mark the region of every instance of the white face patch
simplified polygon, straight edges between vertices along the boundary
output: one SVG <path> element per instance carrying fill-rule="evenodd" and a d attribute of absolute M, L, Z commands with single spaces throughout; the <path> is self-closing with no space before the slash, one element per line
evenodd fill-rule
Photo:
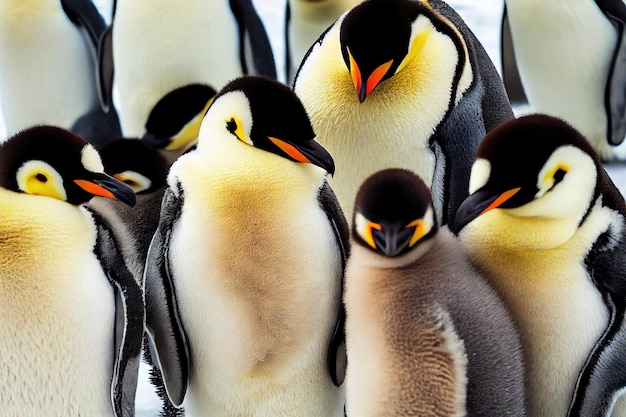
<path fill-rule="evenodd" d="M 208 110 L 201 125 L 198 140 L 199 147 L 202 146 L 203 141 L 212 140 L 219 140 L 218 137 L 223 138 L 232 139 L 233 133 L 243 142 L 249 145 L 253 145 L 250 135 L 253 123 L 249 100 L 242 91 L 233 91 L 217 98 L 212 104 Z M 236 123 L 236 130 L 231 133 L 227 136 L 222 134 L 216 135 L 216 132 L 225 132 L 227 123 Z"/>
<path fill-rule="evenodd" d="M 114 175 L 113 176 L 117 179 L 125 183 L 136 193 L 149 189 L 152 183 L 150 179 L 143 175 L 137 172 L 128 170 Z"/>
<path fill-rule="evenodd" d="M 373 248 L 375 249 L 376 247 L 372 233 L 372 228 L 376 228 L 380 229 L 380 225 L 376 223 L 371 221 L 357 211 L 355 214 L 355 225 L 357 234 Z"/>
<path fill-rule="evenodd" d="M 491 172 L 491 165 L 489 161 L 485 159 L 478 158 L 474 163 L 472 167 L 470 176 L 469 185 L 469 194 L 472 194 L 479 189 L 486 185 L 489 179 Z"/>
<path fill-rule="evenodd" d="M 104 172 L 104 168 L 99 154 L 92 145 L 88 144 L 81 150 L 81 163 L 88 171 L 100 173 Z"/>
<path fill-rule="evenodd" d="M 65 201 L 67 197 L 63 183 L 63 179 L 59 173 L 51 166 L 47 163 L 39 160 L 32 160 L 26 162 L 17 170 L 16 177 L 18 188 L 22 191 L 28 194 L 47 196 Z"/>

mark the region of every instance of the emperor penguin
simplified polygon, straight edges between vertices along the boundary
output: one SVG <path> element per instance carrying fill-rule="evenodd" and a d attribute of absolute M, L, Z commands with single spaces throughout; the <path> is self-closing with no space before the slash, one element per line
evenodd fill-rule
<path fill-rule="evenodd" d="M 286 4 L 285 23 L 285 78 L 290 86 L 293 82 L 296 73 L 306 53 L 320 36 L 345 12 L 364 0 L 288 0 Z"/>
<path fill-rule="evenodd" d="M 438 227 L 429 189 L 420 178 L 410 171 L 402 169 L 386 169 L 373 174 L 362 185 L 357 194 L 352 222 L 351 253 L 345 274 L 346 343 L 348 362 L 345 379 L 347 416 L 372 417 L 383 416 L 525 416 L 524 371 L 521 343 L 514 322 L 503 301 L 474 266 L 458 240 L 446 227 Z"/>
<path fill-rule="evenodd" d="M 0 101 L 8 137 L 21 130 L 39 124 L 56 125 L 73 131 L 88 140 L 101 143 L 121 133 L 115 109 L 103 107 L 104 95 L 97 70 L 101 36 L 106 32 L 107 25 L 95 6 L 90 0 L 45 0 L 34 2 L 18 0 L 0 0 Z"/>
<path fill-rule="evenodd" d="M 616 146 L 622 143 L 626 134 L 626 48 L 624 28 L 626 24 L 626 6 L 623 0 L 581 0 L 574 3 L 562 0 L 548 2 L 539 0 L 506 0 L 503 24 L 503 39 L 503 75 L 508 87 L 519 79 L 531 111 L 549 114 L 566 120 L 584 135 L 605 162 L 616 159 Z"/>
<path fill-rule="evenodd" d="M 202 122 L 197 147 L 179 157 L 170 168 L 159 224 L 148 253 L 145 276 L 147 327 L 153 357 L 160 366 L 169 398 L 175 406 L 183 405 L 188 416 L 309 416 L 343 416 L 344 401 L 343 378 L 345 364 L 344 315 L 341 299 L 344 267 L 349 247 L 347 222 L 325 178 L 334 172 L 333 158 L 317 141 L 304 107 L 288 86 L 265 77 L 245 76 L 231 81 L 218 93 Z"/>
<path fill-rule="evenodd" d="M 119 99 L 118 105 L 123 135 L 127 137 L 142 137 L 145 132 L 145 124 L 152 109 L 163 96 L 174 89 L 193 83 L 202 83 L 218 90 L 235 77 L 245 74 L 257 74 L 276 79 L 276 69 L 270 42 L 262 22 L 254 7 L 252 0 L 188 0 L 183 3 L 172 0 L 156 0 L 149 2 L 129 0 L 119 0 L 116 5 L 108 51 L 109 68 L 112 72 Z"/>
<path fill-rule="evenodd" d="M 415 172 L 431 189 L 439 223 L 444 224 L 453 217 L 458 205 L 466 195 L 470 169 L 476 147 L 486 132 L 501 122 L 514 116 L 502 82 L 487 53 L 457 13 L 441 0 L 367 0 L 346 13 L 312 46 L 298 71 L 293 87 L 309 114 L 319 142 L 332 154 L 337 164 L 337 173 L 329 181 L 349 219 L 359 185 L 372 173 L 388 168 L 404 168 Z"/>
<path fill-rule="evenodd" d="M 582 134 L 565 121 L 551 116 L 535 114 L 507 122 L 488 133 L 478 149 L 470 180 L 470 195 L 459 207 L 454 227 L 465 248 L 506 302 L 520 330 L 526 367 L 528 412 L 534 416 L 626 416 L 626 404 L 620 394 L 626 386 L 626 327 L 624 323 L 626 284 L 625 201 L 603 167 L 599 156 Z"/>
<path fill-rule="evenodd" d="M 201 122 L 208 108 L 217 92 L 209 85 L 193 83 L 175 89 L 169 92 L 160 99 L 152 109 L 145 124 L 145 132 L 141 139 L 142 141 L 160 152 L 170 165 L 174 162 L 177 157 L 194 146 L 197 140 Z"/>
<path fill-rule="evenodd" d="M 2 245 L 0 260 L 0 398 L 3 416 L 12 417 L 54 416 L 58 417 L 101 416 L 132 417 L 142 345 L 144 310 L 142 287 L 133 277 L 119 255 L 117 243 L 106 222 L 83 205 L 95 195 L 115 199 L 131 205 L 136 201 L 133 191 L 121 181 L 105 174 L 97 151 L 81 138 L 64 129 L 51 126 L 37 126 L 23 130 L 0 145 L 0 238 Z"/>

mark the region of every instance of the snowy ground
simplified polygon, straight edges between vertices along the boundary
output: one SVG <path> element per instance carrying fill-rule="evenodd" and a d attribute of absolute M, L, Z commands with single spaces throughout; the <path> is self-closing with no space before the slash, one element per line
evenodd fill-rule
<path fill-rule="evenodd" d="M 503 0 L 450 0 L 449 4 L 456 9 L 476 35 L 490 55 L 497 68 L 500 69 L 499 31 Z M 267 24 L 267 28 L 275 50 L 275 55 L 279 68 L 283 66 L 284 50 L 282 43 L 283 25 L 283 17 L 285 0 L 253 0 Z M 159 402 L 152 388 L 148 383 L 147 370 L 143 365 L 141 369 L 139 389 L 137 395 L 137 417 L 152 417 L 157 415 Z M 625 165 L 614 165 L 607 168 L 621 190 L 626 190 L 626 170 Z M 94 0 L 106 16 L 110 16 L 110 0 Z M 4 138 L 5 134 L 0 111 L 0 138 Z"/>

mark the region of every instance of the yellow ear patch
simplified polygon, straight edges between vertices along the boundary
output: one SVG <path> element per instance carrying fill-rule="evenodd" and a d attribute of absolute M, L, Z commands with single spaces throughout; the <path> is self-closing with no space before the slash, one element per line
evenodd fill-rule
<path fill-rule="evenodd" d="M 408 52 L 396 71 L 397 73 L 404 69 L 409 62 L 420 62 L 418 57 L 422 50 L 424 45 L 429 38 L 433 30 L 433 27 L 427 27 L 416 34 L 413 38 Z"/>
<path fill-rule="evenodd" d="M 251 146 L 255 146 L 252 141 L 244 131 L 243 126 L 241 119 L 233 116 L 226 122 L 229 130 L 241 141 Z M 234 130 L 230 130 L 232 125 L 236 126 Z"/>
<path fill-rule="evenodd" d="M 197 139 L 203 119 L 209 107 L 213 101 L 212 97 L 207 103 L 201 112 L 197 114 L 194 118 L 185 125 L 178 134 L 173 137 L 169 145 L 164 148 L 167 151 L 173 151 L 185 148 L 191 143 Z"/>
<path fill-rule="evenodd" d="M 48 164 L 42 161 L 36 160 L 25 162 L 18 170 L 16 176 L 18 187 L 20 190 L 28 194 L 46 196 L 65 201 L 67 197 L 65 189 L 63 185 L 63 180 L 60 174 Z"/>

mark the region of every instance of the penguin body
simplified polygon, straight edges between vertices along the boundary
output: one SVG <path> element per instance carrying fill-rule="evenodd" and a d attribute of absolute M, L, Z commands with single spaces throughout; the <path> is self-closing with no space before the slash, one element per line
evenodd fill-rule
<path fill-rule="evenodd" d="M 358 186 L 372 173 L 390 167 L 405 168 L 417 173 L 431 189 L 440 222 L 445 223 L 465 196 L 473 152 L 486 131 L 513 115 L 504 87 L 486 52 L 462 20 L 449 6 L 438 0 L 423 2 L 408 0 L 368 0 L 350 10 L 335 23 L 308 52 L 295 79 L 294 90 L 301 99 L 310 116 L 319 141 L 330 151 L 337 163 L 337 172 L 330 182 L 348 218 Z"/>
<path fill-rule="evenodd" d="M 286 80 L 290 86 L 293 82 L 296 73 L 306 53 L 320 36 L 345 12 L 364 0 L 289 0 L 287 4 L 285 41 L 286 49 Z"/>
<path fill-rule="evenodd" d="M 0 97 L 7 136 L 37 124 L 49 124 L 71 129 L 85 114 L 101 112 L 96 66 L 99 38 L 106 28 L 106 24 L 91 1 L 85 0 L 50 0 L 34 3 L 15 0 L 1 0 L 0 6 Z M 119 126 L 115 125 L 116 116 L 113 111 L 112 131 L 119 131 Z M 83 121 L 81 136 L 91 124 Z"/>
<path fill-rule="evenodd" d="M 182 404 L 189 416 L 269 416 L 282 415 L 343 416 L 343 389 L 337 386 L 342 377 L 337 365 L 343 356 L 340 348 L 343 332 L 341 297 L 343 267 L 346 256 L 348 230 L 337 203 L 325 180 L 326 173 L 335 170 L 330 155 L 314 141 L 314 134 L 302 105 L 290 89 L 280 83 L 260 77 L 242 77 L 230 83 L 218 94 L 203 120 L 197 147 L 183 155 L 172 165 L 163 202 L 159 226 L 149 250 L 146 272 L 147 327 L 156 352 L 169 396 L 175 405 Z"/>
<path fill-rule="evenodd" d="M 472 265 L 463 249 L 447 228 L 438 229 L 428 188 L 416 175 L 407 170 L 389 169 L 374 174 L 365 181 L 357 195 L 352 232 L 351 255 L 347 264 L 344 301 L 346 312 L 346 342 L 348 361 L 346 376 L 347 416 L 463 416 L 468 415 L 525 416 L 524 395 L 524 370 L 520 340 L 513 321 L 502 300 Z"/>
<path fill-rule="evenodd" d="M 543 115 L 533 115 L 505 123 L 487 135 L 478 150 L 470 181 L 470 197 L 459 207 L 455 227 L 463 244 L 506 302 L 520 330 L 527 370 L 527 388 L 528 410 L 531 415 L 546 416 L 560 415 L 588 416 L 625 415 L 624 404 L 621 399 L 610 414 L 619 393 L 626 384 L 624 347 L 624 285 L 626 278 L 624 263 L 624 219 L 626 208 L 623 198 L 604 170 L 599 157 L 581 134 L 562 120 Z"/>
<path fill-rule="evenodd" d="M 520 78 L 526 96 L 533 112 L 546 113 L 566 120 L 573 125 L 587 138 L 604 161 L 615 159 L 615 146 L 621 144 L 626 134 L 626 79 L 623 75 L 626 50 L 624 39 L 624 27 L 626 23 L 626 6 L 622 0 L 579 1 L 575 3 L 563 1 L 553 2 L 506 0 L 506 24 L 510 32 L 510 44 L 503 44 L 504 49 L 514 49 L 514 54 L 503 66 L 505 80 Z"/>
<path fill-rule="evenodd" d="M 133 416 L 144 319 L 142 291 L 118 256 L 116 244 L 104 222 L 81 204 L 95 194 L 134 204 L 134 193 L 122 183 L 104 174 L 96 150 L 66 130 L 50 127 L 36 127 L 21 132 L 0 145 L 0 238 L 3 242 L 0 254 L 0 359 L 0 398 L 5 416 Z"/>
<path fill-rule="evenodd" d="M 124 137 L 142 137 L 145 132 L 145 124 L 153 107 L 167 93 L 179 87 L 193 83 L 203 83 L 217 91 L 230 80 L 243 74 L 256 73 L 276 79 L 273 56 L 268 39 L 260 19 L 255 11 L 251 0 L 225 1 L 194 0 L 185 2 L 184 6 L 171 0 L 159 0 L 150 4 L 126 0 L 117 4 L 112 27 L 112 57 L 115 81 L 119 94 L 120 118 Z"/>

